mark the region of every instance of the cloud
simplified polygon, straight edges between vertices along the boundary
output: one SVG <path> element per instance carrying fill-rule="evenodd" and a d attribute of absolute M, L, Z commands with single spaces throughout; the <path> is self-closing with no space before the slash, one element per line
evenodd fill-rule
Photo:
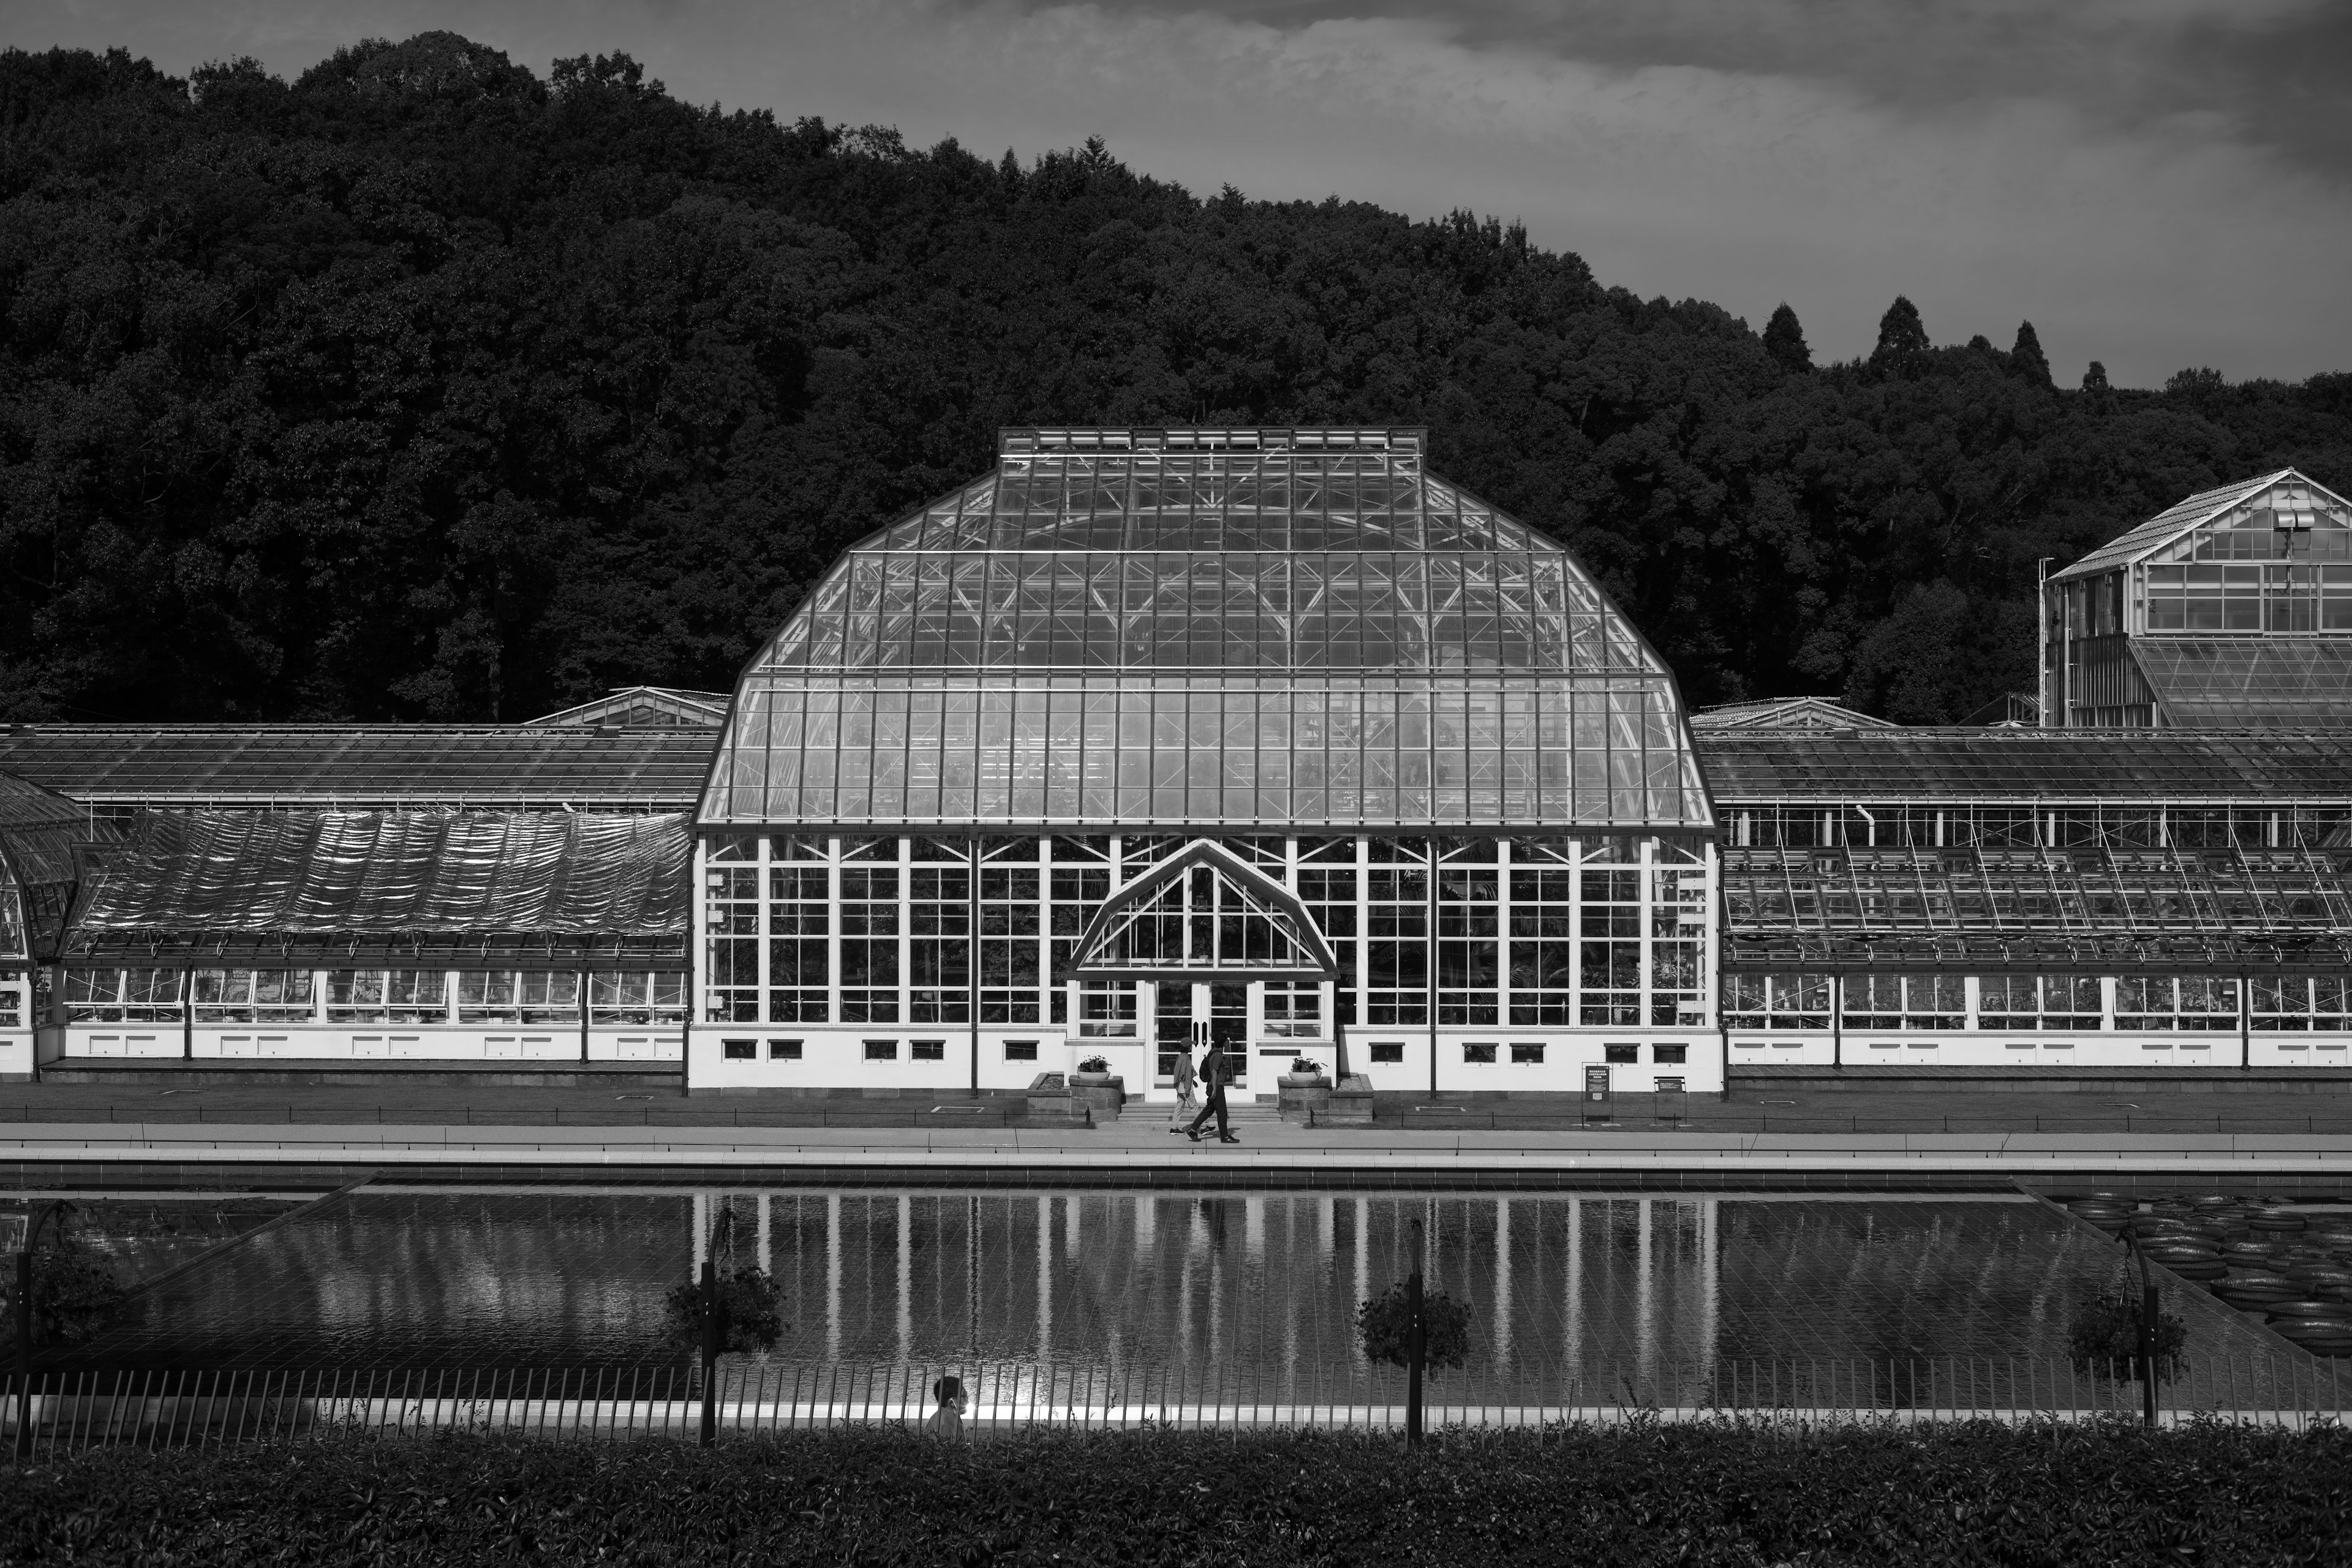
<path fill-rule="evenodd" d="M 918 145 L 952 135 L 971 148 L 1032 154 L 1101 133 L 1132 167 L 1210 193 L 1227 182 L 1258 197 L 1364 199 L 1423 217 L 1461 206 L 1526 222 L 1538 243 L 1581 252 L 1604 279 L 1648 294 L 1711 299 L 1756 322 L 1788 299 L 1821 354 L 1864 353 L 1887 300 L 1908 293 L 1939 342 L 2007 335 L 2031 318 L 2063 376 L 2098 358 L 2118 383 L 2151 384 L 2185 364 L 2212 364 L 2234 378 L 2352 367 L 2352 322 L 2340 277 L 2352 237 L 2342 158 L 2295 129 L 2315 102 L 2343 120 L 2340 9 L 2290 0 L 2095 0 L 2049 8 L 2015 0 L 1477 0 L 1380 14 L 1337 0 L 1213 0 L 1210 7 L 1114 0 L 856 0 L 784 6 L 751 0 L 363 0 L 332 6 L 257 0 L 21 0 L 9 31 L 21 43 L 126 44 L 170 70 L 246 51 L 290 76 L 353 37 L 450 26 L 542 71 L 552 56 L 626 49 L 688 100 L 898 127 Z"/>
<path fill-rule="evenodd" d="M 1470 49 L 1528 54 L 1621 70 L 1678 66 L 1822 84 L 1845 96 L 1916 118 L 2023 98 L 2059 103 L 2095 127 L 2126 132 L 2189 117 L 2225 127 L 2236 138 L 2337 175 L 2352 174 L 2352 137 L 2344 132 L 2352 66 L 2352 8 L 2328 0 L 1468 0 L 1369 6 L 1345 0 L 1212 0 L 1206 5 L 1163 5 L 1150 0 L 1104 0 L 1107 11 L 1129 15 L 1205 14 L 1294 31 L 1320 23 L 1378 20 L 1421 23 Z"/>

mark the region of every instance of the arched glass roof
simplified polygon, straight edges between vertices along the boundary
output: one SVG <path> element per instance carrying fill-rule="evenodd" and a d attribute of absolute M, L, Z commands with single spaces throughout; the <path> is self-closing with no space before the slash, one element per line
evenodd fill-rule
<path fill-rule="evenodd" d="M 853 546 L 745 670 L 702 803 L 701 821 L 717 825 L 1705 828 L 1713 823 L 1672 674 L 1565 549 L 1423 470 L 1420 430 L 1006 430 L 994 471 Z"/>

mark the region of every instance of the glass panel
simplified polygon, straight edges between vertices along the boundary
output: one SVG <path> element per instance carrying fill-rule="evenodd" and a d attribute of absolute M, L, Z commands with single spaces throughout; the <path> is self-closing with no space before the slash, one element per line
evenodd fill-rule
<path fill-rule="evenodd" d="M 711 822 L 927 824 L 1541 824 L 1708 826 L 1712 820 L 1667 671 L 1573 559 L 1555 544 L 1424 473 L 1413 432 L 1194 432 L 1183 451 L 1125 432 L 1010 437 L 996 471 L 853 548 L 755 661 L 730 717 L 703 814 Z"/>

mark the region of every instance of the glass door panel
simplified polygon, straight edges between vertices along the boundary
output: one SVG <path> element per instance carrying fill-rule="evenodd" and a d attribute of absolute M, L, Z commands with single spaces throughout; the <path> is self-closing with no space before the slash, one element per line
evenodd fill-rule
<path fill-rule="evenodd" d="M 1247 1028 L 1247 986 L 1244 984 L 1218 984 L 1206 986 L 1211 1042 L 1222 1047 L 1231 1073 L 1231 1083 L 1235 1088 L 1245 1087 L 1249 1068 Z"/>
<path fill-rule="evenodd" d="M 1193 994 L 1196 986 L 1188 982 L 1163 982 L 1157 984 L 1155 1001 L 1155 1083 L 1165 1086 L 1173 1082 L 1178 1055 L 1191 1047 L 1194 1025 Z"/>

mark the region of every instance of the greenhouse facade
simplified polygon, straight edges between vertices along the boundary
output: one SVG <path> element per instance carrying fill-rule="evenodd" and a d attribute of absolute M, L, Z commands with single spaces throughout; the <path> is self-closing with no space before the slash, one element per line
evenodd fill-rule
<path fill-rule="evenodd" d="M 1568 551 L 1425 470 L 1421 431 L 1381 430 L 1007 430 L 992 470 L 846 551 L 726 694 L 635 687 L 520 726 L 0 726 L 0 1077 L 104 1061 L 432 1062 L 678 1073 L 692 1091 L 1008 1093 L 1097 1058 L 1136 1094 L 1166 1099 L 1177 1053 L 1223 1044 L 1252 1095 L 1302 1057 L 1389 1096 L 1719 1089 L 1738 1078 L 2151 1072 L 2330 1077 L 2352 1069 L 2352 718 L 2326 679 L 2352 639 L 2329 609 L 2341 502 L 2291 471 L 2189 499 L 2052 581 L 2059 632 L 2077 605 L 2090 632 L 2061 649 L 2069 695 L 2098 659 L 2267 682 L 2245 729 L 2211 727 L 2223 688 L 2152 678 L 2160 714 L 2063 702 L 2063 724 L 1927 729 L 1892 725 L 1816 697 L 1685 711 L 1671 672 Z M 2148 611 L 2105 642 L 2093 605 L 2152 552 L 2195 566 L 2223 535 L 2284 603 L 2307 586 L 2316 609 Z"/>
<path fill-rule="evenodd" d="M 690 1070 L 698 1085 L 744 1089 L 805 1082 L 997 1089 L 1099 1056 L 1131 1089 L 1167 1088 L 1178 1052 L 1222 1043 L 1253 1090 L 1300 1057 L 1396 1088 L 1573 1088 L 1594 1068 L 1643 1089 L 1663 1077 L 1696 1089 L 1710 1068 L 1714 818 L 1672 673 L 1564 549 L 1426 471 L 1419 430 L 1008 430 L 994 471 L 853 547 L 751 664 L 740 682 L 698 814 L 697 951 L 708 955 Z"/>

